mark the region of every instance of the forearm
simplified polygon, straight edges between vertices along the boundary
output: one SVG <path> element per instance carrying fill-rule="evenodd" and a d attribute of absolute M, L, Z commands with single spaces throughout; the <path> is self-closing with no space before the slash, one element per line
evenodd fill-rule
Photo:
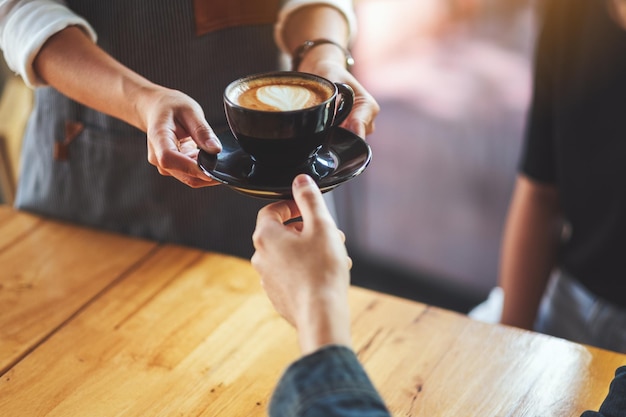
<path fill-rule="evenodd" d="M 68 27 L 49 38 L 37 55 L 33 64 L 37 76 L 50 85 L 69 97 L 87 106 L 120 119 L 144 131 L 146 130 L 146 124 L 137 108 L 140 98 L 146 96 L 148 92 L 155 92 L 160 88 L 124 66 L 106 53 L 95 44 L 78 27 Z"/>
<path fill-rule="evenodd" d="M 329 293 L 310 301 L 308 307 L 301 310 L 302 313 L 296 324 L 301 351 L 302 355 L 307 355 L 327 345 L 341 345 L 347 347 L 352 347 L 348 302 L 345 298 L 345 294 Z"/>
<path fill-rule="evenodd" d="M 555 262 L 560 220 L 557 193 L 553 187 L 536 184 L 521 176 L 517 181 L 508 216 L 502 246 L 500 273 L 500 286 L 504 289 L 505 298 L 502 315 L 502 323 L 528 329 L 532 328 L 540 301 Z"/>
<path fill-rule="evenodd" d="M 282 31 L 279 35 L 288 52 L 292 52 L 305 41 L 320 38 L 324 38 L 332 40 L 343 46 L 348 46 L 350 34 L 348 23 L 345 16 L 336 8 L 326 5 L 311 5 L 299 8 L 289 14 L 282 26 Z"/>
<path fill-rule="evenodd" d="M 350 36 L 350 27 L 344 14 L 336 8 L 323 4 L 302 7 L 290 13 L 281 26 L 281 30 L 276 34 L 288 55 L 293 55 L 294 51 L 307 40 L 313 40 L 323 38 L 335 42 L 343 47 L 347 48 Z M 302 60 L 301 67 L 310 68 L 321 61 L 332 61 L 345 66 L 345 56 L 342 50 L 336 46 L 329 44 L 317 46 L 309 51 Z"/>
<path fill-rule="evenodd" d="M 288 38 L 294 35 L 293 30 L 307 32 L 305 35 L 314 35 L 326 37 L 331 36 L 328 28 L 339 29 L 343 32 L 345 28 L 347 38 L 339 37 L 334 40 L 347 45 L 354 39 L 357 28 L 356 14 L 354 8 L 354 2 L 350 0 L 284 0 L 275 29 L 275 38 L 278 45 L 284 52 L 289 53 L 300 43 L 310 38 L 293 40 Z M 295 15 L 304 26 L 295 26 L 293 19 Z M 341 16 L 341 20 L 336 20 L 337 16 Z"/>

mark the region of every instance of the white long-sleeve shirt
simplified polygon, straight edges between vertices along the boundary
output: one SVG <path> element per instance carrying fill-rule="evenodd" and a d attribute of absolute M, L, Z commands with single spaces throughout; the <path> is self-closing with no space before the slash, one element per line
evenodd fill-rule
<path fill-rule="evenodd" d="M 46 84 L 34 73 L 33 62 L 40 49 L 51 36 L 69 26 L 77 26 L 83 29 L 93 42 L 97 42 L 97 34 L 88 22 L 68 8 L 63 0 L 0 0 L 0 48 L 3 52 L 5 60 L 9 68 L 22 77 L 27 85 L 34 87 Z M 290 0 L 281 9 L 275 29 L 275 35 L 276 43 L 283 52 L 288 52 L 283 41 L 279 35 L 283 25 L 289 15 L 296 10 L 302 7 L 313 4 L 324 4 L 337 8 L 345 17 L 349 27 L 350 39 L 354 37 L 356 30 L 356 17 L 354 13 L 352 0 Z"/>

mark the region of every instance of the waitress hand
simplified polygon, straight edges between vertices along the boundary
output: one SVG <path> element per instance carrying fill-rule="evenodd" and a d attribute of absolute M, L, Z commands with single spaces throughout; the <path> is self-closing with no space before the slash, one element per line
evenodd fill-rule
<path fill-rule="evenodd" d="M 144 115 L 145 130 L 147 134 L 148 154 L 148 161 L 157 168 L 160 174 L 173 177 L 193 188 L 218 185 L 220 183 L 208 177 L 198 166 L 197 161 L 199 148 L 211 154 L 218 154 L 222 148 L 219 140 L 207 122 L 202 109 L 196 101 L 182 92 L 161 87 L 157 87 L 146 93 L 142 93 L 142 97 L 137 101 L 140 113 Z"/>
<path fill-rule="evenodd" d="M 380 107 L 373 97 L 357 80 L 345 67 L 345 63 L 334 60 L 321 59 L 316 61 L 303 61 L 298 70 L 312 73 L 326 78 L 331 81 L 348 84 L 354 90 L 355 94 L 354 104 L 352 110 L 347 119 L 343 122 L 341 126 L 351 131 L 357 135 L 363 138 L 374 131 L 374 120 L 380 111 Z"/>
<path fill-rule="evenodd" d="M 148 143 L 148 161 L 155 165 L 161 174 L 171 176 L 192 187 L 216 185 L 216 181 L 209 179 L 197 166 L 197 147 L 214 154 L 221 151 L 221 145 L 206 121 L 202 110 L 198 103 L 185 94 L 155 84 L 120 63 L 101 49 L 78 26 L 71 26 L 60 31 L 48 39 L 35 58 L 33 68 L 40 79 L 68 97 L 91 108 L 124 121 L 147 133 Z"/>

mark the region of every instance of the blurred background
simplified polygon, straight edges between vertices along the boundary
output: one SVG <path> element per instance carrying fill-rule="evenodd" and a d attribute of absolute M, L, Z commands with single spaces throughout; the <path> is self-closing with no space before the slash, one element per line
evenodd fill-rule
<path fill-rule="evenodd" d="M 516 171 L 531 88 L 531 65 L 536 26 L 533 0 L 355 0 L 360 27 L 352 50 L 356 60 L 354 74 L 376 98 L 381 106 L 375 133 L 367 138 L 373 150 L 373 161 L 362 175 L 335 192 L 350 253 L 354 260 L 353 282 L 358 285 L 464 312 L 484 299 L 497 281 L 500 238 Z M 0 201 L 10 202 L 13 196 L 22 126 L 28 113 L 31 97 L 30 92 L 8 72 L 3 61 L 0 70 Z"/>
<path fill-rule="evenodd" d="M 497 281 L 500 239 L 516 172 L 531 89 L 531 68 L 536 25 L 535 6 L 530 0 L 356 0 L 360 29 L 353 50 L 356 62 L 354 70 L 357 77 L 376 98 L 381 106 L 374 133 L 367 139 L 373 149 L 373 159 L 365 173 L 339 191 L 338 199 L 350 215 L 342 219 L 354 261 L 354 283 L 464 312 L 485 298 Z"/>

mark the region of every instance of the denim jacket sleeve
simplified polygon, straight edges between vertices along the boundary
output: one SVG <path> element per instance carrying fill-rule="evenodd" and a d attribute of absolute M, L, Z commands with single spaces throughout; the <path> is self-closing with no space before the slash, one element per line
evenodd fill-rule
<path fill-rule="evenodd" d="M 592 411 L 585 411 L 581 417 L 622 417 L 626 415 L 626 366 L 622 366 L 617 369 L 613 380 L 611 383 L 608 395 L 603 402 L 598 412 Z"/>
<path fill-rule="evenodd" d="M 338 346 L 327 346 L 293 363 L 282 376 L 270 402 L 269 411 L 270 417 L 387 417 L 391 416 L 379 394 L 372 384 L 354 352 L 346 347 Z"/>

